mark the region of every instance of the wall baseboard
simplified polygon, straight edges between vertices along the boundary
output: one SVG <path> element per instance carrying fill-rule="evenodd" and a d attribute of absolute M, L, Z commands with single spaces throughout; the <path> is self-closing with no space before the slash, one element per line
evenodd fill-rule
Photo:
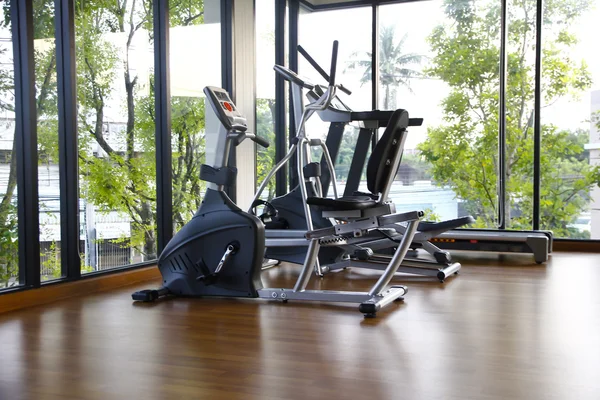
<path fill-rule="evenodd" d="M 46 285 L 36 289 L 25 290 L 4 294 L 0 296 L 0 313 L 12 311 L 46 304 L 72 297 L 109 290 L 134 284 L 140 282 L 154 280 L 160 280 L 161 275 L 157 267 L 155 266 L 117 273 L 104 275 L 72 282 L 59 283 Z"/>
<path fill-rule="evenodd" d="M 553 251 L 570 252 L 583 252 L 600 253 L 600 244 L 596 241 L 553 241 Z"/>

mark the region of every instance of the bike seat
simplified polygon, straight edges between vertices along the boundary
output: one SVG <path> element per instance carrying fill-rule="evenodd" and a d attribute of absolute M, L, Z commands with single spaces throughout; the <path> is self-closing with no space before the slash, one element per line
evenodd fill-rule
<path fill-rule="evenodd" d="M 335 211 L 362 210 L 368 209 L 377 206 L 376 200 L 365 196 L 347 196 L 336 199 L 314 197 L 307 198 L 307 203 L 310 205 L 318 206 L 328 210 Z"/>

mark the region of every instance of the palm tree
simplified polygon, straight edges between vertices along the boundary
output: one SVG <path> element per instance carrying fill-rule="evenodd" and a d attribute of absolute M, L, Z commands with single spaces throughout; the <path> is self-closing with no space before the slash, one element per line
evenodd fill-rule
<path fill-rule="evenodd" d="M 402 85 L 412 92 L 410 85 L 410 78 L 420 78 L 424 76 L 422 72 L 411 68 L 411 66 L 420 64 L 424 60 L 425 56 L 414 53 L 403 53 L 408 34 L 405 34 L 399 42 L 395 44 L 395 27 L 392 25 L 383 28 L 380 34 L 379 65 L 380 83 L 385 88 L 384 109 L 393 109 L 396 105 L 396 89 Z M 361 85 L 371 81 L 372 74 L 371 57 L 372 53 L 367 51 L 365 59 L 352 61 L 348 65 L 349 69 L 365 68 L 361 79 Z"/>

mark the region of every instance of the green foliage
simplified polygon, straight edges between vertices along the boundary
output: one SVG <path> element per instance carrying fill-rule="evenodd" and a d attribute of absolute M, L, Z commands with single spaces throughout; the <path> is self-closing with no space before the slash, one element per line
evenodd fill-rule
<path fill-rule="evenodd" d="M 169 8 L 170 26 L 173 27 L 180 26 L 199 25 L 204 23 L 204 0 L 171 0 L 169 3 Z"/>
<path fill-rule="evenodd" d="M 156 257 L 156 188 L 154 95 L 152 79 L 143 83 L 128 62 L 134 35 L 146 35 L 151 41 L 152 15 L 151 2 L 137 0 L 129 4 L 98 1 L 91 4 L 83 1 L 78 20 L 82 34 L 78 36 L 79 58 L 78 89 L 80 117 L 80 158 L 82 162 L 82 195 L 103 212 L 116 211 L 127 214 L 131 220 L 131 239 L 123 245 L 133 246 L 148 259 Z M 204 159 L 204 99 L 198 98 L 172 97 L 171 103 L 174 229 L 178 230 L 188 221 L 199 206 L 204 185 L 199 178 L 199 169 Z M 203 1 L 170 1 L 171 26 L 202 24 L 203 20 Z M 106 125 L 104 114 L 109 99 L 125 98 L 123 106 L 128 121 L 113 126 L 110 145 L 104 136 Z M 108 41 L 107 32 L 121 32 L 122 44 L 116 45 Z M 91 154 L 91 146 L 98 146 L 103 150 L 98 154 Z M 123 79 L 125 92 L 117 93 L 123 87 L 117 80 Z M 124 75 L 119 74 L 120 65 L 124 65 Z"/>
<path fill-rule="evenodd" d="M 443 125 L 429 129 L 427 140 L 418 147 L 421 153 L 432 166 L 431 173 L 438 184 L 451 187 L 465 203 L 468 211 L 477 217 L 479 226 L 494 227 L 497 215 L 498 121 L 498 107 L 499 11 L 497 2 L 446 1 L 444 6 L 449 22 L 435 28 L 428 39 L 435 56 L 427 73 L 447 83 L 452 90 L 442 104 L 445 116 Z M 520 1 L 509 1 L 508 73 L 507 84 L 507 192 L 509 199 L 505 209 L 508 227 L 530 229 L 532 221 L 533 124 L 534 68 L 535 10 L 536 2 L 532 0 Z M 592 176 L 587 158 L 584 154 L 585 132 L 562 131 L 551 125 L 544 125 L 542 129 L 542 162 L 541 228 L 554 230 L 557 236 L 573 237 L 574 231 L 568 227 L 588 205 Z M 591 77 L 585 62 L 571 58 L 570 49 L 578 40 L 567 30 L 590 5 L 587 1 L 572 0 L 564 2 L 551 1 L 546 4 L 545 14 L 543 87 L 544 99 L 548 105 L 565 96 L 576 96 L 591 86 Z"/>
<path fill-rule="evenodd" d="M 423 209 L 424 215 L 422 219 L 423 221 L 434 222 L 441 222 L 442 220 L 440 215 L 430 208 Z"/>
<path fill-rule="evenodd" d="M 6 217 L 0 224 L 0 288 L 12 286 L 18 282 L 18 232 L 17 213 L 16 206 L 11 204 Z"/>
<path fill-rule="evenodd" d="M 113 211 L 125 213 L 130 217 L 132 237 L 129 241 L 117 239 L 115 243 L 135 247 L 149 259 L 156 254 L 155 235 L 156 215 L 154 97 L 151 82 L 141 82 L 135 68 L 129 65 L 130 52 L 136 35 L 146 35 L 152 41 L 152 2 L 148 0 L 115 1 L 109 0 L 76 0 L 75 7 L 78 117 L 81 196 L 104 212 Z M 204 159 L 204 101 L 200 98 L 174 98 L 172 102 L 173 183 L 175 229 L 179 229 L 199 206 L 204 185 L 199 179 L 199 168 Z M 56 55 L 54 41 L 54 0 L 34 0 L 33 6 L 34 18 L 36 101 L 38 120 L 38 146 L 41 162 L 58 163 L 58 120 L 56 78 Z M 0 204 L 0 286 L 18 273 L 17 253 L 18 247 L 16 213 L 13 196 L 16 183 L 14 178 L 14 185 L 10 184 Z M 201 24 L 204 20 L 202 0 L 175 0 L 170 2 L 171 26 Z M 12 65 L 5 63 L 0 68 L 0 90 L 5 101 L 0 102 L 0 109 L 10 111 L 14 110 Z M 60 245 L 52 242 L 50 249 L 41 254 L 45 267 L 54 278 L 60 276 Z M 105 117 L 108 105 L 114 106 L 115 99 L 125 99 L 121 105 L 127 120 L 112 123 L 110 144 L 105 136 L 109 123 Z M 10 3 L 4 1 L 2 27 L 10 28 Z M 0 58 L 13 58 L 7 48 L 0 48 Z M 11 175 L 16 176 L 16 163 L 11 163 Z M 90 271 L 92 267 L 82 265 L 82 272 Z"/>
<path fill-rule="evenodd" d="M 275 134 L 274 130 L 275 110 L 275 100 L 271 99 L 257 99 L 256 104 L 256 113 L 257 135 L 267 140 L 271 145 L 267 148 L 257 146 L 256 172 L 258 185 L 262 184 L 267 175 L 276 164 L 275 149 Z M 275 195 L 275 180 L 274 178 L 269 181 L 265 190 L 262 195 L 267 201 L 272 199 Z"/>
<path fill-rule="evenodd" d="M 179 230 L 193 215 L 200 206 L 202 200 L 201 193 L 205 191 L 206 183 L 200 179 L 200 167 L 205 161 L 205 102 L 204 98 L 180 97 L 173 97 L 171 102 L 172 110 L 172 127 L 171 131 L 173 144 L 173 205 L 175 229 Z M 153 139 L 151 145 L 155 145 Z"/>

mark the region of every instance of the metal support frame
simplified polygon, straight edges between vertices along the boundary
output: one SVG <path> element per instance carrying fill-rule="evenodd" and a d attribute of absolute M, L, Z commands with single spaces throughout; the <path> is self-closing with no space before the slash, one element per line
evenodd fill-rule
<path fill-rule="evenodd" d="M 371 61 L 371 66 L 377 66 L 377 68 L 371 68 L 372 76 L 372 109 L 375 110 L 378 108 L 379 90 L 379 80 L 380 80 L 378 64 L 379 52 L 379 4 L 375 3 L 372 7 L 372 38 Z"/>
<path fill-rule="evenodd" d="M 541 84 L 542 62 L 542 39 L 543 17 L 543 0 L 537 0 L 536 15 L 536 37 L 535 70 L 534 107 L 534 131 L 533 140 L 534 140 L 533 167 L 533 230 L 540 230 L 540 204 L 541 182 L 541 136 L 542 138 L 541 113 L 542 91 Z"/>
<path fill-rule="evenodd" d="M 159 255 L 173 236 L 172 171 L 171 124 L 170 68 L 169 61 L 169 0 L 155 0 L 153 12 L 154 31 L 155 100 L 156 179 L 157 191 L 157 251 Z"/>
<path fill-rule="evenodd" d="M 275 163 L 281 161 L 287 152 L 287 145 L 286 132 L 287 128 L 286 113 L 285 88 L 286 81 L 279 74 L 275 74 L 275 119 L 274 123 L 275 137 Z M 275 0 L 275 63 L 279 65 L 286 65 L 285 52 L 285 40 L 286 4 L 286 0 Z M 276 175 L 276 195 L 281 196 L 287 193 L 287 174 L 285 169 L 280 169 Z"/>
<path fill-rule="evenodd" d="M 81 275 L 81 267 L 79 241 L 79 189 L 77 111 L 75 37 L 75 4 L 74 0 L 55 0 L 56 48 L 57 71 L 58 111 L 59 176 L 60 180 L 61 249 L 61 263 L 62 275 L 69 280 L 79 279 Z"/>
<path fill-rule="evenodd" d="M 33 0 L 17 0 L 11 2 L 11 14 L 14 66 L 15 98 L 15 142 L 16 153 L 11 156 L 16 157 L 17 171 L 18 236 L 19 240 L 18 260 L 19 266 L 19 283 L 24 286 L 35 287 L 40 285 L 40 262 L 38 188 L 38 165 L 34 67 L 33 22 Z"/>

